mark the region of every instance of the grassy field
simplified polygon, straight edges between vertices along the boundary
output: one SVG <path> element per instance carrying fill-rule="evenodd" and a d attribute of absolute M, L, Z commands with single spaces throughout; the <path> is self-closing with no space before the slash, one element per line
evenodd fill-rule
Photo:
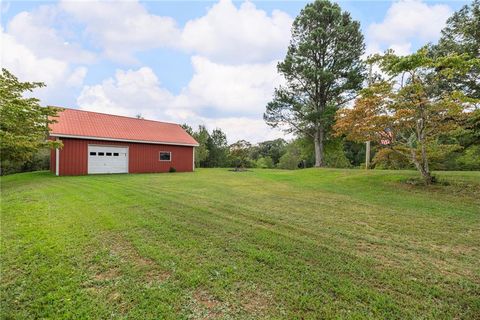
<path fill-rule="evenodd" d="M 44 172 L 12 175 L 2 178 L 1 231 L 1 316 L 8 319 L 51 318 L 210 319 L 321 319 L 335 318 L 358 319 L 386 318 L 391 319 L 480 319 L 480 172 L 462 172 L 438 173 L 444 185 L 427 187 L 404 182 L 418 175 L 414 172 L 311 169 L 295 171 L 259 170 L 237 173 L 222 169 L 201 169 L 193 173 L 56 177 Z"/>

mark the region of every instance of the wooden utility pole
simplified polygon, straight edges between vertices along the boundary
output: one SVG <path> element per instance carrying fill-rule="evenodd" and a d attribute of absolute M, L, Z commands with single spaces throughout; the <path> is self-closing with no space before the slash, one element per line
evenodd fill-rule
<path fill-rule="evenodd" d="M 367 169 L 368 171 L 370 164 L 370 141 L 366 141 L 366 146 L 365 165 L 365 169 Z M 372 79 L 372 64 L 369 65 L 368 85 L 369 86 L 371 85 Z"/>
<path fill-rule="evenodd" d="M 366 144 L 366 152 L 365 165 L 365 169 L 369 169 L 370 161 L 370 141 L 367 141 Z"/>

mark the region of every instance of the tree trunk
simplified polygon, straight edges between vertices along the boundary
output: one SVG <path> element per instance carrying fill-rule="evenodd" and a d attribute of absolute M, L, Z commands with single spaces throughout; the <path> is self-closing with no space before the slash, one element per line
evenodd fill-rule
<path fill-rule="evenodd" d="M 420 110 L 420 115 L 416 125 L 417 127 L 417 140 L 420 146 L 421 158 L 420 162 L 417 158 L 416 149 L 411 148 L 412 159 L 416 168 L 421 174 L 425 184 L 429 185 L 435 182 L 435 178 L 431 174 L 429 168 L 428 159 L 426 150 L 425 145 L 426 138 L 425 137 L 425 133 L 426 127 L 425 129 L 426 118 L 425 113 L 424 106 L 422 103 Z"/>
<path fill-rule="evenodd" d="M 424 149 L 424 146 L 422 144 L 422 158 L 421 162 L 417 160 L 416 150 L 414 149 L 411 150 L 412 157 L 412 161 L 414 164 L 416 168 L 420 173 L 426 185 L 429 185 L 435 182 L 435 178 L 431 175 L 430 170 L 429 172 L 428 160 L 426 157 L 426 153 Z"/>
<path fill-rule="evenodd" d="M 425 146 L 422 142 L 421 146 L 422 166 L 422 176 L 424 180 L 427 185 L 431 184 L 435 182 L 435 178 L 431 175 L 429 168 L 428 160 Z"/>
<path fill-rule="evenodd" d="M 324 148 L 323 133 L 322 126 L 318 127 L 315 133 L 314 139 L 315 151 L 315 167 L 320 167 L 324 166 L 323 159 Z"/>

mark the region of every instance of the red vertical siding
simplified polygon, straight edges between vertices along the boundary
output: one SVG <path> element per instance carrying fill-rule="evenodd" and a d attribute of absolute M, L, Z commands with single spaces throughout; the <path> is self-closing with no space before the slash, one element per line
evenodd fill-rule
<path fill-rule="evenodd" d="M 170 167 L 174 167 L 178 172 L 184 172 L 193 171 L 193 147 L 187 146 L 180 146 L 153 144 L 133 143 L 127 143 L 115 141 L 105 141 L 62 138 L 63 147 L 60 151 L 60 158 L 59 167 L 60 175 L 83 175 L 88 173 L 88 144 L 100 145 L 123 146 L 129 148 L 129 173 L 145 173 L 168 172 Z M 159 151 L 167 151 L 171 152 L 171 162 L 159 161 Z M 51 154 L 51 170 L 55 171 L 55 166 L 52 167 L 55 161 L 55 150 Z"/>
<path fill-rule="evenodd" d="M 55 149 L 51 149 L 50 152 L 50 172 L 54 173 L 55 174 L 56 157 L 55 153 Z"/>
<path fill-rule="evenodd" d="M 60 149 L 60 156 L 59 167 L 60 175 L 82 175 L 88 173 L 88 168 L 87 149 L 88 144 L 86 140 L 76 139 L 61 139 L 63 143 L 63 148 Z"/>

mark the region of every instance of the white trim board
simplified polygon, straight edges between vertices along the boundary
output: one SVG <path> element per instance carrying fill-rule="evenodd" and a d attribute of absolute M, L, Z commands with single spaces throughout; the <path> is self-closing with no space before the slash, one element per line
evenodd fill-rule
<path fill-rule="evenodd" d="M 60 154 L 60 149 L 57 147 L 55 150 L 55 172 L 56 176 L 59 176 L 59 170 Z M 57 143 L 59 140 L 59 138 L 56 138 Z"/>
<path fill-rule="evenodd" d="M 178 143 L 155 141 L 133 140 L 125 139 L 105 138 L 101 137 L 81 136 L 74 135 L 60 134 L 50 134 L 51 137 L 69 138 L 78 139 L 96 140 L 103 141 L 113 141 L 126 142 L 137 143 L 154 144 L 173 145 L 182 146 L 186 146 L 195 147 L 200 145 L 198 144 L 190 144 Z"/>

